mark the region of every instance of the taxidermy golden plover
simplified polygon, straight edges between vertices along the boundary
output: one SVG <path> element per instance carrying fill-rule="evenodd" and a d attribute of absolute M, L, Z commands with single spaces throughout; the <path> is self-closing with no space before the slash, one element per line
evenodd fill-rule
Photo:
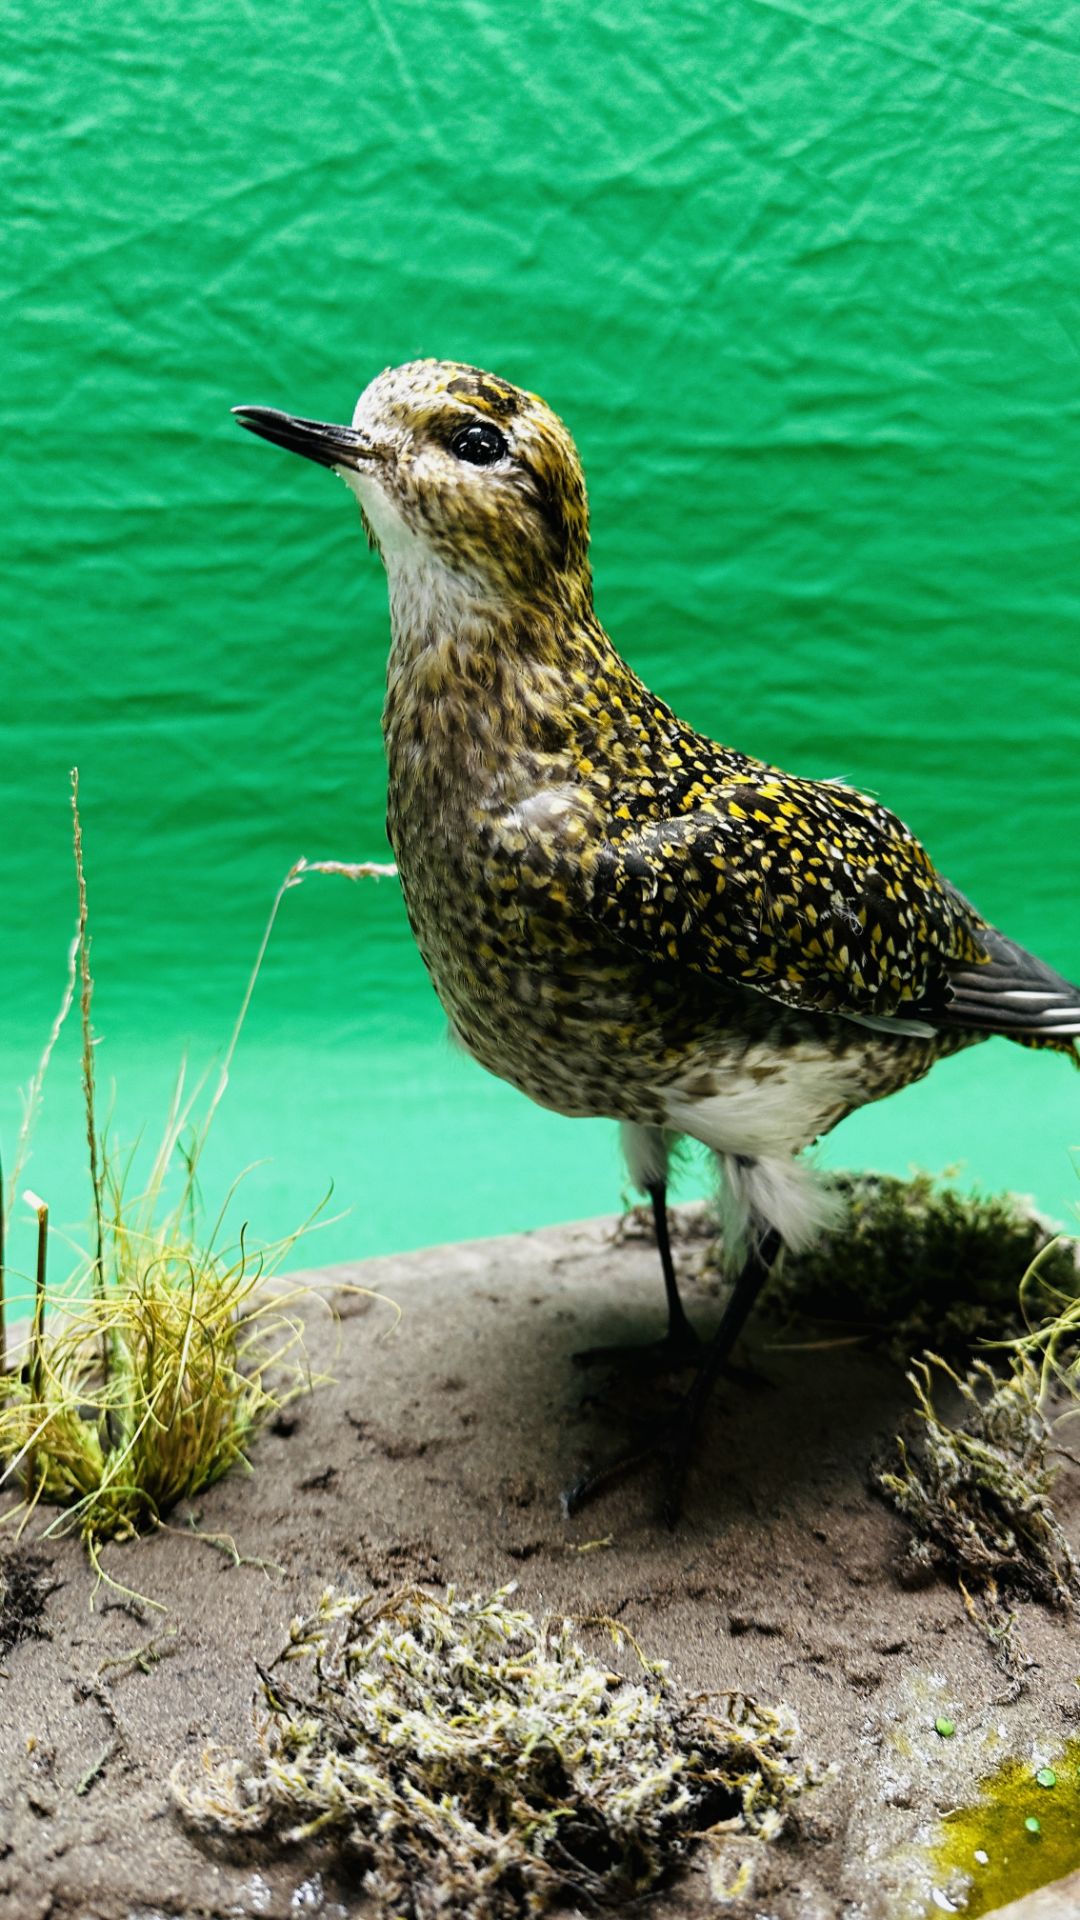
<path fill-rule="evenodd" d="M 338 472 L 353 493 L 388 575 L 391 639 L 383 725 L 389 772 L 388 825 L 412 930 L 457 1039 L 481 1064 L 548 1108 L 620 1121 L 631 1177 L 652 1202 L 668 1303 L 668 1333 L 656 1350 L 674 1362 L 696 1358 L 697 1377 L 663 1438 L 675 1501 L 700 1410 L 781 1247 L 804 1248 L 830 1216 L 830 1196 L 797 1154 L 855 1109 L 922 1077 L 939 1058 L 995 1034 L 1078 1056 L 1080 991 L 998 931 L 943 877 L 908 829 L 884 807 L 845 784 L 795 777 L 703 736 L 682 721 L 622 660 L 594 613 L 583 470 L 568 430 L 541 399 L 470 365 L 426 359 L 382 372 L 362 393 L 350 426 L 330 425 L 255 406 L 235 409 L 241 426 Z M 680 1304 L 668 1240 L 665 1196 L 671 1141 L 683 1134 L 705 1143 L 719 1160 L 733 1288 L 714 1339 L 700 1347 Z M 587 1477 L 566 1498 L 572 1508 L 612 1473 Z"/>

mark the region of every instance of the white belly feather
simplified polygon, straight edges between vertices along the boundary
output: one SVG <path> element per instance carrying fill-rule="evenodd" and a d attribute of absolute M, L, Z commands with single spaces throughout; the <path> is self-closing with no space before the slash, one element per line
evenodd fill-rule
<path fill-rule="evenodd" d="M 740 1265 L 749 1247 L 775 1229 L 786 1246 L 797 1252 L 811 1245 L 822 1230 L 836 1223 L 842 1204 L 817 1177 L 811 1163 L 794 1157 L 859 1101 L 859 1058 L 830 1055 L 812 1048 L 792 1050 L 780 1061 L 772 1054 L 765 1074 L 754 1050 L 716 1076 L 717 1089 L 705 1095 L 677 1082 L 664 1090 L 665 1128 L 623 1124 L 622 1142 L 632 1180 L 644 1191 L 666 1179 L 670 1142 L 685 1134 L 715 1152 L 720 1173 L 720 1213 L 725 1258 L 730 1267 Z"/>

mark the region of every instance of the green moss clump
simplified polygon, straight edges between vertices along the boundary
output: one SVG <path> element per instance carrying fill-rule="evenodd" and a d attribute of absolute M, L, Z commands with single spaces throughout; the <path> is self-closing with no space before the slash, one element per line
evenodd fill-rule
<path fill-rule="evenodd" d="M 874 1484 L 908 1521 L 913 1531 L 907 1558 L 914 1570 L 945 1569 L 956 1576 L 966 1605 L 990 1637 L 1014 1695 L 1028 1666 L 1011 1601 L 1026 1597 L 1069 1609 L 1080 1595 L 1080 1569 L 1049 1499 L 1056 1468 L 1046 1459 L 1053 1435 L 1039 1401 L 1040 1373 L 1026 1353 L 1015 1350 L 1008 1374 L 1000 1376 L 984 1361 L 978 1361 L 963 1379 L 937 1356 L 928 1354 L 908 1375 L 916 1395 L 918 1430 L 912 1437 L 896 1436 L 894 1458 L 871 1469 Z M 934 1369 L 940 1384 L 948 1383 L 961 1399 L 962 1418 L 950 1426 L 938 1413 L 933 1402 Z"/>
<path fill-rule="evenodd" d="M 648 1891 L 703 1833 L 740 1832 L 768 1840 L 781 1830 L 790 1800 L 809 1778 L 790 1751 L 798 1729 L 787 1710 L 770 1711 L 742 1695 L 686 1700 L 675 1697 L 660 1663 L 649 1661 L 614 1621 L 592 1621 L 637 1654 L 641 1677 L 629 1680 L 588 1658 L 566 1620 L 542 1623 L 508 1606 L 509 1588 L 487 1596 L 437 1598 L 411 1587 L 387 1599 L 325 1592 L 313 1616 L 293 1622 L 287 1647 L 260 1677 L 266 1715 L 259 1754 L 246 1760 L 210 1750 L 197 1777 L 182 1766 L 174 1776 L 174 1795 L 187 1820 L 217 1832 L 268 1834 L 287 1844 L 327 1835 L 362 1864 L 365 1888 L 382 1920 L 431 1920 L 451 1912 L 465 1920 L 518 1920 L 567 1899 L 618 1907 Z"/>
<path fill-rule="evenodd" d="M 977 1338 L 1021 1332 L 1024 1324 L 1019 1294 L 1020 1280 L 1038 1256 L 1040 1285 L 1075 1297 L 1079 1278 L 1075 1242 L 1055 1239 L 1055 1229 L 1015 1196 L 964 1193 L 921 1172 L 907 1181 L 885 1175 L 837 1176 L 835 1186 L 846 1202 L 844 1219 L 805 1255 L 787 1256 L 764 1296 L 774 1315 L 841 1324 L 882 1340 L 903 1364 L 930 1342 L 951 1358 L 967 1351 Z"/>

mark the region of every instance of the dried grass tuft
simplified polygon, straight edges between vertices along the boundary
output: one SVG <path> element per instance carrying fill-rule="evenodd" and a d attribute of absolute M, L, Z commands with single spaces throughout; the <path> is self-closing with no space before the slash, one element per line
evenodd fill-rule
<path fill-rule="evenodd" d="M 894 1458 L 871 1468 L 874 1483 L 913 1528 L 906 1559 L 913 1572 L 947 1571 L 956 1577 L 967 1609 L 990 1639 L 1013 1698 L 1020 1690 L 1030 1661 L 1021 1639 L 1015 1602 L 1026 1597 L 1069 1610 L 1080 1596 L 1080 1568 L 1051 1503 L 1056 1467 L 1048 1458 L 1054 1436 L 1040 1401 L 1040 1372 L 1021 1348 L 1004 1376 L 980 1359 L 963 1378 L 937 1356 L 928 1354 L 907 1374 L 915 1393 L 918 1430 L 912 1437 L 896 1436 Z M 958 1396 L 960 1417 L 950 1424 L 934 1405 L 934 1383 Z"/>
<path fill-rule="evenodd" d="M 79 1275 L 50 1297 L 40 1287 L 27 1365 L 0 1381 L 0 1455 L 9 1463 L 0 1483 L 18 1474 L 24 1498 L 23 1519 L 42 1501 L 63 1509 L 45 1532 L 78 1531 L 98 1572 L 100 1545 L 153 1528 L 179 1500 L 196 1495 L 237 1464 L 247 1464 L 248 1444 L 274 1411 L 309 1387 L 300 1320 L 288 1310 L 298 1293 L 271 1298 L 263 1289 L 266 1254 L 250 1259 L 243 1245 L 221 1252 L 201 1244 L 186 1225 L 186 1194 L 162 1221 L 154 1218 L 152 1197 L 131 1209 L 107 1162 L 103 1172 L 103 1257 L 88 1256 Z M 291 1241 L 271 1250 L 278 1258 Z"/>
<path fill-rule="evenodd" d="M 1018 1254 L 1026 1231 L 1039 1233 L 1039 1244 L 1030 1248 L 1007 1320 L 1025 1329 L 1011 1338 L 985 1339 L 1003 1355 L 997 1369 L 981 1357 L 962 1375 L 936 1353 L 926 1353 L 907 1374 L 917 1402 L 911 1431 L 895 1436 L 890 1456 L 871 1465 L 871 1481 L 912 1526 L 905 1564 L 912 1577 L 944 1570 L 956 1578 L 968 1612 L 989 1638 L 1014 1698 L 1031 1663 L 1022 1640 L 1015 1603 L 1028 1598 L 1069 1611 L 1080 1599 L 1080 1565 L 1056 1516 L 1052 1496 L 1056 1475 L 1054 1426 L 1080 1413 L 1080 1284 L 1077 1241 L 1066 1235 L 1054 1236 L 1035 1215 L 1022 1216 L 1007 1196 L 1005 1203 L 969 1202 L 980 1245 L 991 1251 L 995 1234 L 1001 1244 L 987 1268 L 996 1300 L 1001 1290 L 1001 1263 Z M 951 1421 L 935 1406 L 935 1393 L 950 1394 L 955 1406 Z M 984 1336 L 1001 1333 L 1001 1314 L 983 1325 Z M 960 1219 L 950 1202 L 949 1218 Z"/>
<path fill-rule="evenodd" d="M 250 1442 L 274 1412 L 314 1384 L 307 1365 L 297 1304 L 316 1297 L 307 1288 L 267 1287 L 268 1278 L 312 1223 L 253 1255 L 244 1231 L 231 1247 L 217 1244 L 234 1186 L 209 1231 L 201 1227 L 197 1171 L 282 899 L 310 871 L 333 871 L 355 878 L 387 869 L 299 861 L 279 888 L 212 1097 L 200 1122 L 192 1120 L 200 1086 L 188 1095 L 182 1071 L 148 1183 L 133 1194 L 131 1170 L 109 1152 L 97 1128 L 87 896 L 76 771 L 71 777 L 78 911 L 64 994 L 28 1097 L 12 1188 L 24 1161 L 47 1066 L 67 1015 L 78 997 L 82 1031 L 82 1072 L 93 1211 L 91 1249 L 59 1290 L 47 1287 L 48 1208 L 35 1193 L 24 1196 L 38 1216 L 38 1253 L 33 1315 L 24 1359 L 6 1371 L 3 1328 L 3 1193 L 0 1197 L 0 1459 L 7 1462 L 0 1484 L 17 1481 L 24 1499 L 3 1517 L 25 1522 L 42 1501 L 61 1509 L 44 1533 L 78 1531 L 101 1578 L 100 1547 L 154 1528 L 178 1501 L 195 1496 L 235 1466 L 247 1466 Z"/>
<path fill-rule="evenodd" d="M 287 1645 L 260 1678 L 265 1715 L 259 1751 L 247 1760 L 213 1749 L 174 1773 L 173 1795 L 188 1821 L 215 1834 L 263 1834 L 289 1845 L 322 1836 L 359 1863 L 379 1920 L 432 1920 L 449 1912 L 469 1920 L 515 1920 L 569 1899 L 595 1906 L 622 1906 L 653 1888 L 698 1837 L 738 1834 L 774 1838 L 810 1773 L 792 1757 L 797 1728 L 789 1711 L 765 1709 L 742 1694 L 681 1700 L 666 1680 L 664 1663 L 650 1661 L 615 1621 L 587 1621 L 633 1652 L 636 1676 L 629 1679 L 588 1657 L 566 1619 L 540 1623 L 507 1605 L 513 1590 L 442 1600 L 411 1586 L 385 1599 L 326 1591 L 312 1616 L 293 1621 Z"/>

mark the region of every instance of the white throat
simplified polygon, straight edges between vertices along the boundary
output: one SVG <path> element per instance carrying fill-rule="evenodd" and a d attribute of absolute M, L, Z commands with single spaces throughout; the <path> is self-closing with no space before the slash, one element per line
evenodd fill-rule
<path fill-rule="evenodd" d="M 390 668 L 391 676 L 421 651 L 466 648 L 479 629 L 489 633 L 497 605 L 489 587 L 448 567 L 405 519 L 378 481 L 353 469 L 338 468 L 340 474 L 360 504 L 377 541 L 387 576 L 393 646 Z"/>

